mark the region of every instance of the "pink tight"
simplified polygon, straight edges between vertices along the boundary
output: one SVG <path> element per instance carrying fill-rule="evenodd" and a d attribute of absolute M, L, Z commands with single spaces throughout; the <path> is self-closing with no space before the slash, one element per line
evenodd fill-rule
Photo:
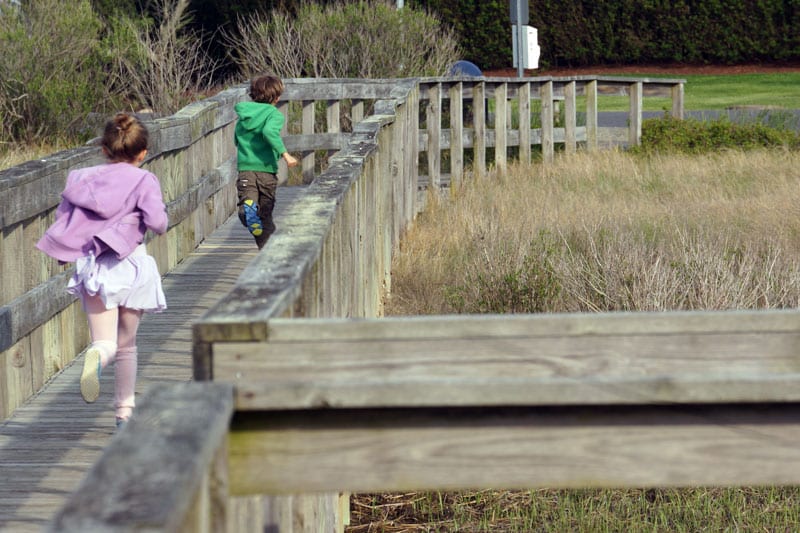
<path fill-rule="evenodd" d="M 137 370 L 137 354 L 136 337 L 142 311 L 121 307 L 106 309 L 100 296 L 83 294 L 83 303 L 87 316 L 93 346 L 101 352 L 101 366 L 104 368 L 111 363 L 115 363 L 115 387 L 114 402 L 116 418 L 126 420 L 131 416 L 135 403 L 134 399 Z"/>

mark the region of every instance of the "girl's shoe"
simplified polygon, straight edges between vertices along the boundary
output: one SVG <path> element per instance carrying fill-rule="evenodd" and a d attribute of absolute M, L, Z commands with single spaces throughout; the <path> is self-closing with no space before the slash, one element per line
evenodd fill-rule
<path fill-rule="evenodd" d="M 252 199 L 247 199 L 243 202 L 246 224 L 248 229 L 253 236 L 260 236 L 263 230 L 262 223 L 257 211 L 257 207 L 255 203 Z"/>
<path fill-rule="evenodd" d="M 83 399 L 88 403 L 92 403 L 96 401 L 99 396 L 100 389 L 100 385 L 99 381 L 102 369 L 101 364 L 101 352 L 96 348 L 89 348 L 84 357 L 84 363 L 82 373 L 80 379 L 80 388 Z"/>

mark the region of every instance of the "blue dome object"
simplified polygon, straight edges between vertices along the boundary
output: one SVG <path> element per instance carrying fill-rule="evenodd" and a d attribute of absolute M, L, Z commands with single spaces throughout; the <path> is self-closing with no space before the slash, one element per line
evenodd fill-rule
<path fill-rule="evenodd" d="M 450 76 L 471 76 L 478 77 L 483 76 L 481 70 L 472 62 L 464 60 L 458 60 L 451 67 L 449 73 Z"/>

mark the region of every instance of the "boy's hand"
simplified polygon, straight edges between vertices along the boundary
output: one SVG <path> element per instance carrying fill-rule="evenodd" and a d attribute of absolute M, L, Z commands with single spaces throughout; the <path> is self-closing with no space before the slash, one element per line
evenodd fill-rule
<path fill-rule="evenodd" d="M 292 167 L 297 166 L 299 162 L 298 159 L 297 159 L 287 152 L 286 152 L 282 155 L 283 159 L 287 162 L 288 167 Z"/>

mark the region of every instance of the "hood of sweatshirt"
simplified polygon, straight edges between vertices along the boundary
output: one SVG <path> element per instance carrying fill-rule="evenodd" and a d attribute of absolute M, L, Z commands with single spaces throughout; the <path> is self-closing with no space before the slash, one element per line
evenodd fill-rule
<path fill-rule="evenodd" d="M 255 102 L 240 102 L 233 107 L 238 116 L 240 127 L 250 131 L 258 131 L 262 129 L 270 117 L 276 112 L 278 112 L 276 107 L 270 104 Z"/>
<path fill-rule="evenodd" d="M 62 193 L 62 197 L 74 205 L 96 213 L 103 218 L 109 218 L 118 213 L 131 195 L 135 194 L 147 172 L 129 163 L 114 163 L 76 170 L 74 179 L 70 181 Z"/>

